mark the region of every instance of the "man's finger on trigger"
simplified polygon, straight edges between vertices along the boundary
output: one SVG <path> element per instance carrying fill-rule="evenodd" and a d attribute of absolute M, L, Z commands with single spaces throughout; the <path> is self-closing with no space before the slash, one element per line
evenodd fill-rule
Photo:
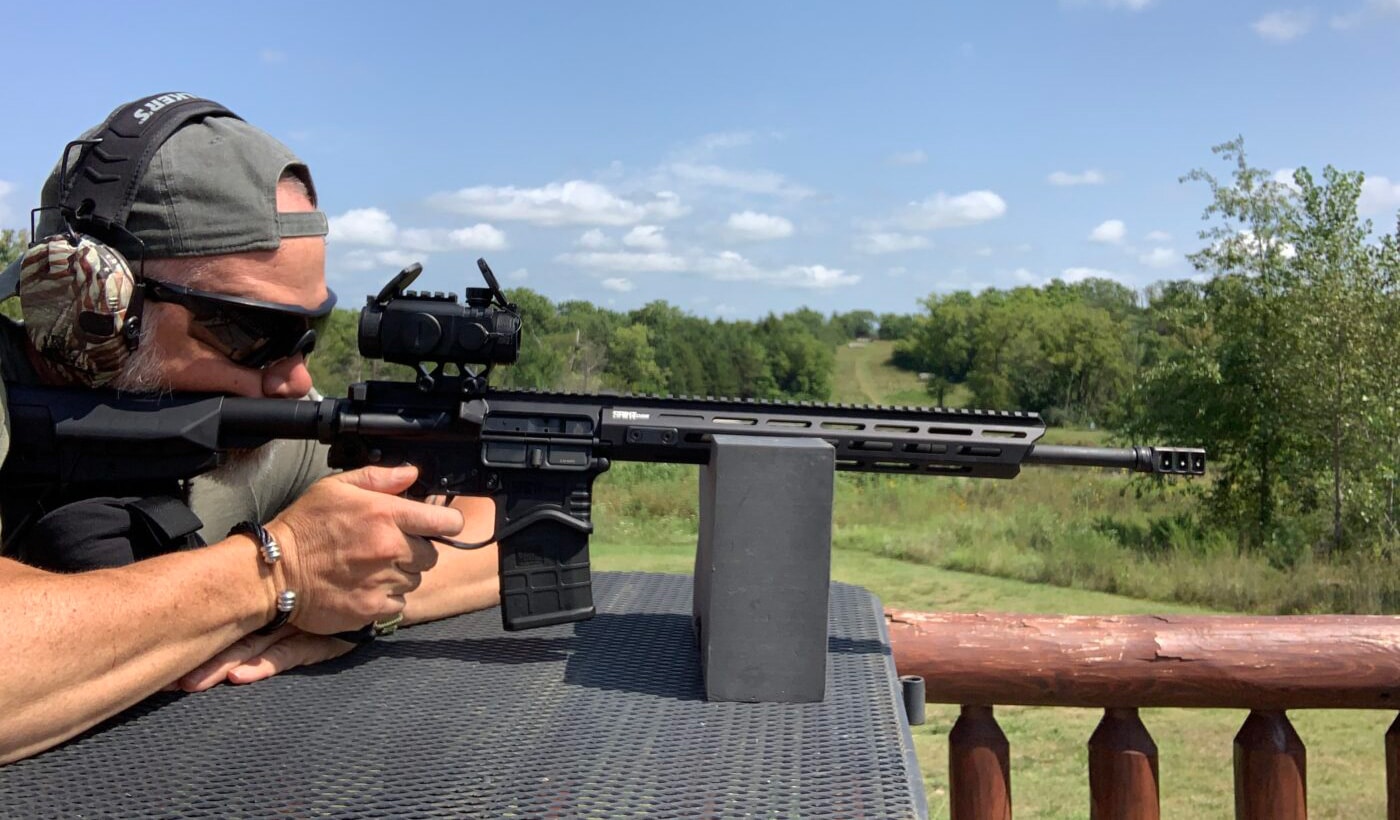
<path fill-rule="evenodd" d="M 406 534 L 425 536 L 454 536 L 461 532 L 465 523 L 461 512 L 451 507 L 435 506 L 406 499 L 396 499 L 397 503 L 392 511 L 394 523 Z"/>
<path fill-rule="evenodd" d="M 330 479 L 371 491 L 392 494 L 397 494 L 409 488 L 418 475 L 416 467 L 409 465 L 400 465 L 395 467 L 368 466 L 332 475 Z"/>

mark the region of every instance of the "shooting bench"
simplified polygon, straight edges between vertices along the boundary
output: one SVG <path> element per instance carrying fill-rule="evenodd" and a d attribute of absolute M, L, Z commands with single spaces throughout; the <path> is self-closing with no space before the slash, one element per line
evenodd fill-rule
<path fill-rule="evenodd" d="M 0 769 L 0 815 L 19 817 L 675 817 L 924 817 L 927 812 L 879 601 L 861 588 L 831 584 L 825 700 L 811 703 L 749 703 L 708 701 L 692 626 L 692 579 L 684 576 L 600 573 L 594 578 L 598 614 L 592 620 L 512 633 L 501 631 L 499 612 L 490 610 L 402 630 L 339 659 L 243 687 L 224 685 L 200 694 L 160 694 L 65 745 Z"/>

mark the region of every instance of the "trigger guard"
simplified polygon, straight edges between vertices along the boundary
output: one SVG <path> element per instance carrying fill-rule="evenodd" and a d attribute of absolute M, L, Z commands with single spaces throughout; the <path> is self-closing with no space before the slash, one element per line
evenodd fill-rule
<path fill-rule="evenodd" d="M 586 534 L 593 533 L 593 525 L 591 521 L 572 516 L 555 507 L 546 507 L 532 511 L 521 518 L 508 524 L 486 540 L 478 542 L 462 542 L 444 537 L 429 537 L 430 541 L 460 549 L 478 549 L 507 538 L 537 524 L 548 522 L 556 523 Z"/>

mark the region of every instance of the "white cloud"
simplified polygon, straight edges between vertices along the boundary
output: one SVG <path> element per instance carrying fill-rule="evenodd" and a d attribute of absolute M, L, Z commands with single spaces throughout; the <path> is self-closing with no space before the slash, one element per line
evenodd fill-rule
<path fill-rule="evenodd" d="M 1048 175 L 1047 180 L 1051 185 L 1060 186 L 1099 185 L 1106 181 L 1105 174 L 1092 168 L 1079 173 L 1075 173 L 1063 171 L 1055 171 Z"/>
<path fill-rule="evenodd" d="M 513 282 L 523 282 L 529 279 L 529 274 L 528 269 L 523 268 L 519 268 L 505 275 L 505 280 Z"/>
<path fill-rule="evenodd" d="M 794 226 L 790 221 L 782 217 L 749 211 L 745 211 L 738 213 L 731 213 L 726 223 L 727 231 L 732 238 L 759 241 L 785 238 L 793 234 Z"/>
<path fill-rule="evenodd" d="M 699 260 L 696 269 L 717 281 L 750 281 L 781 288 L 812 289 L 825 289 L 853 285 L 859 282 L 860 277 L 841 270 L 818 265 L 793 265 L 778 269 L 766 269 L 758 267 L 742 256 L 731 251 L 725 251 L 715 256 Z"/>
<path fill-rule="evenodd" d="M 888 276 L 897 278 L 905 275 L 908 271 L 906 267 L 902 266 L 896 266 L 888 269 L 886 273 Z"/>
<path fill-rule="evenodd" d="M 629 292 L 635 288 L 634 284 L 631 280 L 624 278 L 606 278 L 601 283 L 605 289 L 621 293 Z"/>
<path fill-rule="evenodd" d="M 1103 222 L 1093 229 L 1088 237 L 1090 241 L 1109 244 L 1117 244 L 1122 242 L 1126 235 L 1126 227 L 1123 221 L 1115 219 L 1111 219 Z"/>
<path fill-rule="evenodd" d="M 1278 255 L 1285 259 L 1295 258 L 1297 254 L 1295 245 L 1281 240 L 1275 236 L 1266 243 L 1256 237 L 1252 230 L 1240 230 L 1233 239 L 1228 240 L 1228 244 L 1233 245 L 1234 249 L 1252 256 L 1259 256 L 1263 254 L 1266 248 L 1277 249 Z M 1224 250 L 1227 241 L 1216 241 L 1213 246 L 1216 251 Z"/>
<path fill-rule="evenodd" d="M 854 244 L 855 249 L 860 252 L 868 254 L 879 254 L 901 252 L 929 246 L 929 240 L 925 237 L 917 235 L 894 232 L 874 232 L 859 237 Z"/>
<path fill-rule="evenodd" d="M 667 170 L 678 179 L 697 185 L 737 190 L 748 193 L 772 195 L 795 199 L 803 199 L 811 196 L 813 192 L 809 189 L 789 182 L 784 176 L 775 172 L 764 170 L 751 171 L 733 170 L 714 165 L 703 165 L 686 162 L 678 162 L 667 166 Z"/>
<path fill-rule="evenodd" d="M 920 202 L 911 202 L 896 220 L 905 230 L 922 231 L 965 226 L 999 218 L 1006 213 L 1007 205 L 1000 196 L 990 190 L 977 190 L 953 196 L 940 192 Z"/>
<path fill-rule="evenodd" d="M 1093 278 L 1116 280 L 1122 280 L 1118 274 L 1107 270 L 1085 267 L 1073 267 L 1062 270 L 1060 278 L 1067 283 L 1072 284 Z"/>
<path fill-rule="evenodd" d="M 1145 237 L 1148 241 L 1155 242 L 1166 242 L 1171 240 L 1171 235 L 1166 232 L 1159 230 L 1155 230 L 1148 233 Z"/>
<path fill-rule="evenodd" d="M 766 268 L 755 264 L 738 253 L 730 251 L 707 255 L 699 254 L 683 256 L 671 253 L 658 252 L 640 253 L 623 251 L 619 252 L 582 252 L 561 254 L 555 258 L 557 262 L 588 268 L 629 274 L 652 273 L 695 272 L 717 281 L 732 282 L 751 282 L 781 288 L 806 289 L 827 289 L 852 285 L 860 281 L 860 276 L 821 265 L 790 265 L 780 268 Z M 621 291 L 624 277 L 609 279 L 616 284 L 603 286 Z"/>
<path fill-rule="evenodd" d="M 387 212 L 377 208 L 351 209 L 340 216 L 330 216 L 328 240 L 343 243 L 382 246 L 392 245 L 397 237 L 398 229 Z"/>
<path fill-rule="evenodd" d="M 642 250 L 655 251 L 665 250 L 668 244 L 661 227 L 653 225 L 640 225 L 633 228 L 623 237 L 622 241 L 625 246 Z"/>
<path fill-rule="evenodd" d="M 602 270 L 631 273 L 652 272 L 676 272 L 686 270 L 689 266 L 684 258 L 670 253 L 660 252 L 648 252 L 642 253 L 623 251 L 614 252 L 600 251 L 560 254 L 555 261 L 580 267 Z"/>
<path fill-rule="evenodd" d="M 396 244 L 410 249 L 427 252 L 454 250 L 499 250 L 506 247 L 505 233 L 485 222 L 473 226 L 457 229 L 401 229 Z"/>
<path fill-rule="evenodd" d="M 7 197 L 14 189 L 14 185 L 4 180 L 0 180 L 0 226 L 8 225 L 13 218 L 11 208 L 6 201 Z"/>
<path fill-rule="evenodd" d="M 1364 215 L 1379 215 L 1394 216 L 1395 212 L 1400 206 L 1400 182 L 1393 182 L 1384 176 L 1369 176 L 1364 181 L 1358 203 L 1358 211 Z"/>
<path fill-rule="evenodd" d="M 909 151 L 895 153 L 889 156 L 887 160 L 890 164 L 902 166 L 924 165 L 927 161 L 927 155 L 921 148 Z"/>
<path fill-rule="evenodd" d="M 821 265 L 810 266 L 789 266 L 764 279 L 766 283 L 783 287 L 792 287 L 818 289 L 826 289 L 857 284 L 861 278 L 857 275 L 849 274 L 840 269 L 831 269 Z"/>
<path fill-rule="evenodd" d="M 349 251 L 342 259 L 342 263 L 348 270 L 363 271 L 386 267 L 395 268 L 403 268 L 413 263 L 422 261 L 422 255 L 408 251 L 394 249 L 377 251 L 361 248 Z"/>
<path fill-rule="evenodd" d="M 1014 279 L 1018 282 L 1024 284 L 1034 284 L 1038 278 L 1032 272 L 1025 268 L 1021 267 L 1016 269 L 1012 274 Z"/>
<path fill-rule="evenodd" d="M 506 247 L 506 234 L 490 224 L 482 223 L 458 229 L 436 228 L 399 228 L 387 212 L 377 208 L 360 208 L 329 218 L 329 238 L 332 242 L 385 248 L 394 247 L 405 250 L 427 253 L 452 250 L 499 250 Z"/>
<path fill-rule="evenodd" d="M 450 230 L 447 235 L 448 241 L 453 248 L 479 250 L 497 250 L 506 248 L 506 236 L 502 231 L 487 223 L 479 223 L 472 226 Z"/>
<path fill-rule="evenodd" d="M 980 257 L 989 257 L 993 256 L 994 252 L 993 248 L 989 247 L 981 247 L 974 251 L 974 254 Z"/>
<path fill-rule="evenodd" d="M 1179 257 L 1174 249 L 1162 247 L 1158 247 L 1138 257 L 1140 263 L 1151 268 L 1160 269 L 1171 267 Z"/>
<path fill-rule="evenodd" d="M 675 153 L 676 157 L 689 161 L 706 160 L 723 151 L 744 147 L 755 142 L 757 136 L 751 131 L 732 131 L 730 132 L 719 132 L 703 135 L 692 143 L 681 146 Z"/>
<path fill-rule="evenodd" d="M 1296 39 L 1309 31 L 1313 23 L 1313 16 L 1311 12 L 1295 10 L 1281 10 L 1268 13 L 1254 22 L 1251 27 L 1258 36 L 1276 43 L 1286 43 Z"/>
<path fill-rule="evenodd" d="M 1271 176 L 1271 180 L 1286 187 L 1296 193 L 1301 190 L 1294 180 L 1295 168 L 1280 168 Z"/>
<path fill-rule="evenodd" d="M 629 199 L 617 195 L 601 184 L 578 179 L 535 188 L 477 186 L 436 194 L 429 198 L 430 203 L 445 210 L 494 219 L 520 221 L 549 226 L 576 224 L 622 226 L 650 220 L 662 221 L 676 218 L 689 212 L 674 192 L 660 191 L 640 200 Z"/>
<path fill-rule="evenodd" d="M 605 235 L 600 229 L 595 228 L 589 230 L 584 233 L 576 240 L 576 244 L 582 247 L 590 249 L 601 249 L 611 247 L 615 244 L 613 240 Z"/>

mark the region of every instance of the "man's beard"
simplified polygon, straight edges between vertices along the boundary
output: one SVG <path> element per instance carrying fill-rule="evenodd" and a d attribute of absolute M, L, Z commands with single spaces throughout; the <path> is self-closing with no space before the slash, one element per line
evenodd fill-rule
<path fill-rule="evenodd" d="M 125 361 L 121 372 L 109 384 L 119 391 L 146 394 L 159 394 L 169 392 L 170 388 L 169 382 L 163 371 L 164 362 L 154 344 L 149 339 L 144 339 Z M 225 483 L 241 483 L 251 480 L 270 454 L 270 446 L 249 449 L 232 449 L 225 451 L 224 463 L 209 473 L 210 477 Z"/>
<path fill-rule="evenodd" d="M 151 342 L 144 339 L 129 356 L 120 372 L 110 383 L 113 388 L 122 391 L 140 393 L 158 394 L 169 391 L 169 383 L 163 373 L 163 363 L 160 356 Z"/>
<path fill-rule="evenodd" d="M 226 451 L 224 463 L 209 473 L 210 477 L 222 483 L 239 484 L 254 480 L 258 471 L 270 456 L 274 442 L 261 447 L 249 449 L 231 449 Z"/>

